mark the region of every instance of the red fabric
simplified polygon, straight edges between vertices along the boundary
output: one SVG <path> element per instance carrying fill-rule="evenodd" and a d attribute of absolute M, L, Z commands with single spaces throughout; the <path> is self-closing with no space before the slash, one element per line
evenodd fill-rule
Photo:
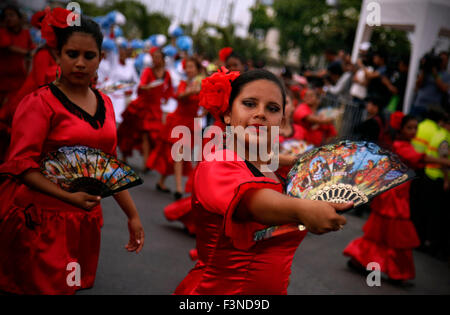
<path fill-rule="evenodd" d="M 316 124 L 312 125 L 305 120 L 305 118 L 314 113 L 309 106 L 305 103 L 301 103 L 296 109 L 294 113 L 293 118 L 294 124 L 297 124 L 300 128 L 298 135 L 301 139 L 306 141 L 316 146 L 322 145 L 325 140 L 332 137 L 336 136 L 337 132 L 333 124 Z"/>
<path fill-rule="evenodd" d="M 71 14 L 71 11 L 58 7 L 57 7 L 51 10 L 47 9 L 45 10 L 46 14 L 41 23 L 41 36 L 46 40 L 46 44 L 52 48 L 56 48 L 57 44 L 57 39 L 53 27 L 61 28 L 65 28 L 69 26 L 67 22 L 68 15 Z M 74 22 L 78 15 L 74 14 L 72 17 L 72 22 Z"/>
<path fill-rule="evenodd" d="M 46 45 L 44 48 L 38 50 L 33 57 L 32 68 L 21 88 L 9 98 L 5 104 L 0 109 L 0 121 L 4 123 L 8 128 L 8 132 L 9 134 L 13 116 L 18 105 L 26 95 L 34 91 L 40 87 L 53 81 L 56 79 L 56 73 L 57 65 Z"/>
<path fill-rule="evenodd" d="M 415 275 L 414 263 L 412 253 L 412 249 L 419 246 L 420 242 L 414 226 L 410 218 L 410 181 L 392 189 L 374 198 L 371 204 L 372 211 L 370 216 L 363 228 L 364 233 L 363 237 L 356 239 L 349 244 L 344 251 L 344 255 L 349 256 L 356 260 L 364 266 L 371 262 L 376 262 L 380 264 L 381 271 L 387 274 L 390 278 L 404 280 L 413 279 Z M 404 161 L 410 166 L 420 166 L 424 155 L 417 153 L 409 142 L 405 141 L 394 141 L 393 145 L 394 151 Z"/>
<path fill-rule="evenodd" d="M 153 169 L 164 175 L 171 175 L 175 172 L 173 168 L 174 162 L 171 152 L 173 144 L 179 141 L 182 137 L 181 135 L 178 137 L 172 137 L 171 135 L 173 128 L 180 126 L 184 126 L 188 127 L 191 135 L 190 139 L 183 139 L 184 149 L 189 151 L 193 148 L 194 130 L 194 120 L 197 115 L 199 98 L 197 94 L 181 99 L 178 98 L 178 104 L 177 108 L 174 112 L 167 115 L 165 124 L 161 131 L 156 147 L 149 156 L 146 164 L 149 169 Z M 192 170 L 190 161 L 184 161 L 183 166 L 183 173 L 185 176 L 189 175 Z M 177 97 L 186 91 L 187 84 L 185 81 L 181 81 L 176 94 Z"/>
<path fill-rule="evenodd" d="M 191 197 L 186 197 L 170 204 L 164 209 L 164 214 L 168 221 L 173 221 L 177 220 L 183 223 L 186 228 L 191 235 L 195 235 L 196 231 L 195 218 L 194 212 L 191 211 L 192 207 L 191 206 Z"/>
<path fill-rule="evenodd" d="M 122 123 L 119 127 L 118 132 L 118 144 L 120 149 L 124 156 L 131 156 L 133 148 L 140 148 L 142 141 L 142 135 L 146 133 L 149 135 L 152 147 L 154 147 L 159 136 L 160 132 L 163 127 L 162 120 L 161 100 L 169 98 L 173 96 L 173 89 L 170 74 L 166 71 L 164 75 L 164 83 L 156 87 L 149 90 L 138 89 L 138 98 L 131 102 L 122 115 L 123 119 Z M 151 68 L 145 68 L 141 76 L 140 86 L 146 85 L 157 80 Z"/>
<path fill-rule="evenodd" d="M 40 161 L 49 152 L 64 146 L 83 145 L 100 149 L 105 152 L 115 155 L 116 145 L 116 131 L 113 107 L 109 98 L 101 94 L 105 103 L 106 115 L 103 127 L 96 130 L 87 122 L 79 118 L 67 110 L 51 92 L 47 85 L 26 96 L 17 108 L 12 127 L 12 139 L 6 162 L 0 166 L 0 173 L 15 177 L 0 177 L 0 237 L 0 290 L 20 294 L 73 294 L 77 289 L 91 287 L 94 282 L 100 246 L 100 230 L 102 223 L 102 211 L 100 205 L 88 212 L 45 194 L 35 191 L 24 184 L 14 175 L 18 175 L 29 169 L 38 169 Z M 81 287 L 67 285 L 66 279 L 73 270 L 65 270 L 70 262 L 77 262 L 81 269 Z"/>
<path fill-rule="evenodd" d="M 16 34 L 9 31 L 5 28 L 0 28 L 0 91 L 8 93 L 14 92 L 19 89 L 25 80 L 27 75 L 27 70 L 25 67 L 25 56 L 21 54 L 9 51 L 8 46 L 14 46 L 31 51 L 35 46 L 32 41 L 30 33 L 27 29 L 23 29 L 18 33 Z M 2 101 L 0 100 L 0 106 Z"/>
<path fill-rule="evenodd" d="M 226 58 L 227 59 L 229 55 L 233 53 L 233 49 L 230 47 L 223 47 L 219 52 L 219 58 L 222 62 L 226 62 Z"/>
<path fill-rule="evenodd" d="M 402 141 L 396 140 L 393 144 L 393 151 L 398 154 L 402 161 L 412 168 L 417 169 L 425 167 L 424 159 L 426 155 L 425 153 L 420 153 L 416 151 L 411 143 L 407 141 Z"/>
<path fill-rule="evenodd" d="M 241 199 L 248 190 L 267 188 L 282 192 L 282 184 L 265 177 L 255 177 L 248 168 L 244 161 L 231 151 L 224 150 L 214 153 L 215 157 L 223 157 L 222 153 L 227 154 L 236 161 L 205 161 L 200 163 L 194 176 L 194 189 L 192 197 L 192 207 L 196 214 L 198 262 L 176 289 L 175 294 L 286 294 L 293 257 L 296 250 L 306 233 L 298 231 L 254 243 L 253 238 L 254 232 L 267 227 L 255 222 L 238 222 L 233 218 L 233 214 Z"/>

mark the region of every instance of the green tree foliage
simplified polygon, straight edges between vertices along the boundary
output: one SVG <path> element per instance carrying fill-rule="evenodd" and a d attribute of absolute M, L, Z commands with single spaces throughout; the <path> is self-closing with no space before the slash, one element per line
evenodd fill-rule
<path fill-rule="evenodd" d="M 275 26 L 275 22 L 273 18 L 269 16 L 267 12 L 268 8 L 266 5 L 258 4 L 251 8 L 250 9 L 252 18 L 251 22 L 249 26 L 249 31 L 253 36 L 257 37 L 257 32 L 261 31 L 264 33 L 261 35 L 265 35 L 269 29 Z"/>
<path fill-rule="evenodd" d="M 289 49 L 296 48 L 301 48 L 301 62 L 306 64 L 312 55 L 320 55 L 327 49 L 332 49 L 337 50 L 342 49 L 351 52 L 358 23 L 362 0 L 338 0 L 337 5 L 333 7 L 326 4 L 326 0 L 275 0 L 273 7 L 276 13 L 275 20 L 275 25 L 280 31 L 280 50 L 281 54 L 286 54 Z M 384 49 L 389 53 L 401 54 L 409 52 L 409 42 L 405 33 L 401 31 L 380 27 L 375 27 L 371 41 L 374 48 Z"/>
<path fill-rule="evenodd" d="M 116 10 L 122 13 L 127 18 L 127 23 L 122 27 L 125 37 L 130 38 L 146 38 L 153 34 L 166 34 L 171 22 L 169 18 L 159 13 L 148 13 L 145 5 L 135 0 L 108 0 L 100 7 L 93 3 L 82 1 L 78 1 L 84 14 L 91 16 L 101 16 L 106 14 L 111 11 Z"/>
<path fill-rule="evenodd" d="M 205 23 L 198 29 L 199 30 L 195 33 L 186 32 L 192 37 L 195 51 L 210 60 L 216 59 L 220 50 L 225 47 L 231 47 L 246 60 L 251 60 L 263 62 L 267 62 L 267 49 L 261 46 L 259 41 L 253 38 L 242 38 L 234 36 L 235 30 L 234 26 L 230 25 L 226 27 L 222 27 L 217 25 Z M 214 29 L 217 35 L 213 36 L 207 31 L 213 29 Z"/>

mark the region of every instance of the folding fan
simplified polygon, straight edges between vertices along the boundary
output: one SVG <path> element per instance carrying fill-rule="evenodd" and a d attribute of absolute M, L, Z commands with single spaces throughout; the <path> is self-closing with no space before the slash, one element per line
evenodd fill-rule
<path fill-rule="evenodd" d="M 41 173 L 50 180 L 64 189 L 71 192 L 83 191 L 93 195 L 97 195 L 106 197 L 121 191 L 143 183 L 143 182 L 131 168 L 130 166 L 118 160 L 113 156 L 105 153 L 100 150 L 82 146 L 77 146 L 73 147 L 63 147 L 54 152 L 50 152 L 42 162 L 41 167 Z"/>
<path fill-rule="evenodd" d="M 112 84 L 106 85 L 105 86 L 101 88 L 102 92 L 107 93 L 111 93 L 124 90 L 123 91 L 131 89 L 137 84 L 133 82 L 120 82 L 120 81 Z"/>
<path fill-rule="evenodd" d="M 281 146 L 281 153 L 285 154 L 294 155 L 299 155 L 313 148 L 314 146 L 307 143 L 305 141 L 301 140 L 290 139 L 285 141 L 281 143 L 280 148 Z"/>
<path fill-rule="evenodd" d="M 355 207 L 364 204 L 377 195 L 411 179 L 416 175 L 397 156 L 373 143 L 363 141 L 359 142 L 343 141 L 338 143 L 324 146 L 310 150 L 303 154 L 289 173 L 287 179 L 287 194 L 294 197 L 305 199 L 327 201 L 337 203 L 353 202 Z M 273 227 L 256 233 L 254 239 L 262 239 L 288 232 L 289 228 Z M 292 225 L 290 229 L 301 229 L 301 226 Z"/>

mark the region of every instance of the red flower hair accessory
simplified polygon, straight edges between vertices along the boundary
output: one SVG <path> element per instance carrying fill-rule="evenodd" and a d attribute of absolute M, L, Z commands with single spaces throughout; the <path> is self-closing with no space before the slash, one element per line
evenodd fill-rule
<path fill-rule="evenodd" d="M 152 47 L 149 51 L 150 55 L 152 55 L 156 52 L 160 50 L 160 48 L 155 46 L 156 47 Z"/>
<path fill-rule="evenodd" d="M 200 98 L 199 105 L 203 107 L 211 113 L 215 119 L 220 121 L 222 117 L 229 107 L 229 98 L 232 90 L 231 83 L 241 74 L 237 71 L 230 72 L 227 68 L 223 67 L 217 71 L 217 72 L 202 80 L 201 89 L 199 97 Z"/>
<path fill-rule="evenodd" d="M 395 130 L 399 131 L 401 127 L 401 123 L 404 116 L 405 116 L 403 112 L 399 111 L 396 111 L 390 115 L 390 126 Z"/>
<path fill-rule="evenodd" d="M 45 8 L 46 14 L 41 23 L 41 35 L 46 41 L 48 46 L 53 47 L 51 48 L 56 48 L 57 42 L 56 36 L 54 32 L 53 27 L 61 28 L 65 28 L 69 26 L 67 19 L 68 15 L 73 12 L 62 8 L 57 7 L 52 10 Z M 75 21 L 78 18 L 78 14 L 74 14 L 71 21 Z"/>
<path fill-rule="evenodd" d="M 232 54 L 233 50 L 231 47 L 225 47 L 219 51 L 219 59 L 223 62 L 225 62 L 229 55 Z"/>
<path fill-rule="evenodd" d="M 34 14 L 33 15 L 31 19 L 30 24 L 34 27 L 38 29 L 41 29 L 41 25 L 42 21 L 44 18 L 47 12 L 44 10 L 40 11 L 39 11 Z"/>

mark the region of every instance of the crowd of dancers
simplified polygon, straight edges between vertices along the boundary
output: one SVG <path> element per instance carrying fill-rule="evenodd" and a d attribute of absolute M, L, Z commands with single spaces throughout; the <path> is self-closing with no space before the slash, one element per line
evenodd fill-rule
<path fill-rule="evenodd" d="M 175 290 L 175 294 L 286 294 L 294 254 L 307 232 L 321 234 L 342 229 L 347 220 L 335 211 L 352 208 L 352 203 L 338 204 L 292 198 L 285 195 L 284 178 L 297 159 L 296 152 L 281 149 L 279 172 L 261 171 L 264 161 L 248 161 L 248 151 L 241 157 L 231 148 L 213 150 L 212 156 L 231 154 L 234 160 L 221 162 L 205 157 L 201 163 L 174 160 L 172 146 L 182 138 L 171 133 L 176 126 L 185 126 L 193 135 L 208 126 L 276 126 L 280 128 L 279 146 L 294 141 L 310 147 L 323 145 L 337 139 L 339 110 L 329 114 L 320 108 L 324 94 L 332 88 L 307 83 L 322 75 L 317 73 L 301 76 L 283 73 L 280 77 L 267 70 L 251 68 L 237 51 L 224 47 L 213 62 L 182 49 L 174 54 L 166 54 L 161 46 L 133 48 L 132 43 L 102 31 L 95 21 L 80 15 L 81 26 L 67 24 L 68 11 L 62 8 L 49 9 L 36 13 L 31 20 L 32 26 L 40 30 L 45 43 L 37 48 L 20 22 L 21 12 L 10 5 L 2 11 L 0 66 L 2 70 L 0 90 L 0 176 L 0 253 L 0 291 L 21 294 L 73 294 L 77 289 L 93 287 L 98 261 L 102 215 L 100 197 L 81 192 L 67 192 L 49 181 L 39 172 L 41 159 L 47 153 L 64 146 L 83 145 L 96 148 L 125 160 L 138 151 L 143 160 L 139 171 L 160 173 L 156 189 L 162 193 L 173 193 L 174 201 L 163 210 L 167 220 L 183 222 L 189 234 L 196 235 L 197 247 L 189 252 L 196 265 Z M 366 117 L 356 129 L 357 138 L 374 141 L 398 154 L 405 163 L 418 170 L 419 178 L 416 182 L 403 184 L 375 198 L 362 236 L 349 244 L 343 253 L 350 257 L 349 266 L 364 272 L 368 263 L 377 261 L 389 278 L 401 282 L 415 277 L 412 249 L 426 245 L 449 255 L 449 233 L 434 223 L 449 221 L 445 206 L 448 201 L 448 149 L 450 126 L 448 112 L 440 115 L 437 121 L 429 117 L 419 123 L 417 118 L 397 112 L 385 119 L 383 101 L 373 95 L 364 101 Z M 144 244 L 144 232 L 137 208 L 127 190 L 113 196 L 127 217 L 130 239 L 126 250 L 140 252 Z M 253 240 L 253 232 L 269 226 L 301 222 L 308 229 L 290 233 L 261 242 Z M 66 264 L 76 261 L 83 267 L 80 287 L 66 286 Z M 433 200 L 421 200 L 415 211 L 410 200 L 423 198 L 423 191 L 412 197 L 410 191 L 420 191 L 426 188 Z M 177 153 L 182 155 L 188 149 L 192 156 L 197 149 L 192 137 Z M 432 215 L 423 215 L 421 207 L 433 204 Z M 166 177 L 175 175 L 176 187 L 167 187 Z M 333 75 L 337 64 L 335 60 L 327 70 Z M 31 56 L 30 72 L 26 68 Z M 249 137 L 245 142 L 259 141 Z M 189 178 L 183 188 L 183 177 Z"/>

